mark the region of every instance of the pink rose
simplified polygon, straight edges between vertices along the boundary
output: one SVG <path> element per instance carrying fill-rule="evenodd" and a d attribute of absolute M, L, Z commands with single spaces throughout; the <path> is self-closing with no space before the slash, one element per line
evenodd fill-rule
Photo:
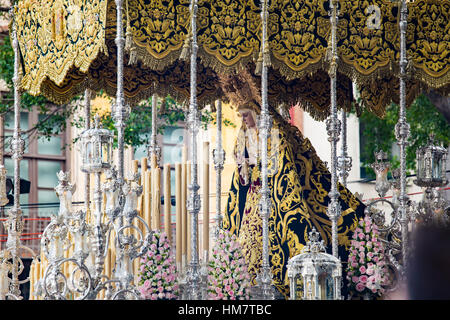
<path fill-rule="evenodd" d="M 359 269 L 360 273 L 363 274 L 367 271 L 366 270 L 365 266 L 361 266 Z"/>
<path fill-rule="evenodd" d="M 360 282 L 362 283 L 366 283 L 368 278 L 366 275 L 363 275 L 359 277 Z"/>
<path fill-rule="evenodd" d="M 352 282 L 357 283 L 358 283 L 359 279 L 359 277 L 357 276 L 353 276 L 352 278 Z"/>
<path fill-rule="evenodd" d="M 362 292 L 365 288 L 365 285 L 361 283 L 357 283 L 356 285 L 356 289 L 358 292 Z"/>

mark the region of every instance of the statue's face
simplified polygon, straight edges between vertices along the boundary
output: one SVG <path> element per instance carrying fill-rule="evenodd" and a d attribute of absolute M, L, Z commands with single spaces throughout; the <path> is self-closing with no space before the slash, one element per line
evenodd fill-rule
<path fill-rule="evenodd" d="M 249 110 L 243 109 L 245 110 L 240 111 L 244 122 L 247 128 L 251 128 L 256 127 L 255 118 L 254 120 L 253 113 Z"/>

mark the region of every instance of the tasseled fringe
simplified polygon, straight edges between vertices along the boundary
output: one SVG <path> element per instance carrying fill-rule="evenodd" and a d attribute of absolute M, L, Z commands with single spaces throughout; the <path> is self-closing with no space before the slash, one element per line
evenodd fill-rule
<path fill-rule="evenodd" d="M 166 112 L 166 98 L 163 98 L 161 102 L 160 111 L 159 109 L 159 114 L 165 114 Z"/>
<path fill-rule="evenodd" d="M 260 76 L 261 76 L 263 64 L 264 62 L 266 67 L 271 67 L 271 60 L 269 47 L 267 42 L 266 42 L 263 49 L 261 49 L 258 56 L 258 60 L 256 61 L 255 74 L 255 75 Z"/>
<path fill-rule="evenodd" d="M 267 67 L 271 67 L 272 63 L 271 65 L 270 49 L 267 40 L 264 46 L 263 57 L 265 64 Z"/>
<path fill-rule="evenodd" d="M 137 51 L 135 47 L 133 46 L 130 50 L 129 59 L 128 63 L 129 65 L 133 65 L 137 63 L 137 55 L 136 51 Z"/>
<path fill-rule="evenodd" d="M 127 4 L 127 23 L 126 30 L 125 45 L 124 49 L 129 52 L 129 58 L 128 65 L 132 65 L 137 63 L 137 57 L 136 48 L 133 44 L 133 40 L 132 35 L 130 24 L 130 18 L 128 14 L 128 1 Z"/>
<path fill-rule="evenodd" d="M 260 76 L 261 76 L 262 72 L 263 56 L 262 52 L 260 50 L 256 64 L 255 71 L 255 75 Z"/>
<path fill-rule="evenodd" d="M 184 61 L 188 61 L 190 56 L 190 39 L 191 37 L 190 32 L 189 32 L 184 42 L 180 56 L 180 59 Z"/>

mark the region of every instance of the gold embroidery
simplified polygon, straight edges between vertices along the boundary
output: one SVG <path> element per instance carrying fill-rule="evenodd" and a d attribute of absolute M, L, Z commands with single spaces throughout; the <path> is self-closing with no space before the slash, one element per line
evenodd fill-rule
<path fill-rule="evenodd" d="M 274 284 L 286 298 L 289 294 L 289 285 L 287 279 L 287 263 L 289 258 L 299 253 L 305 244 L 307 233 L 314 226 L 320 233 L 326 244 L 330 244 L 331 234 L 331 223 L 326 213 L 327 207 L 327 198 L 330 181 L 330 174 L 316 154 L 308 139 L 304 138 L 297 129 L 287 124 L 279 115 L 271 111 L 273 117 L 272 140 L 275 136 L 273 132 L 279 134 L 279 143 L 269 143 L 269 155 L 273 146 L 277 147 L 277 159 L 278 167 L 268 179 L 271 203 L 271 211 L 269 219 L 269 256 Z M 243 247 L 243 253 L 254 280 L 261 266 L 262 254 L 262 221 L 258 211 L 260 196 L 260 170 L 254 167 L 258 174 L 252 176 L 247 191 L 238 181 L 239 171 L 236 167 L 225 216 L 226 223 L 222 227 L 238 235 Z M 342 216 L 338 222 L 338 240 L 341 248 L 348 248 L 352 231 L 358 223 L 358 217 L 363 214 L 363 205 L 343 186 L 339 185 L 343 205 Z M 245 199 L 245 203 L 236 203 L 237 197 Z M 246 136 L 241 132 L 238 137 Z M 310 187 L 304 188 L 307 183 Z"/>
<path fill-rule="evenodd" d="M 23 68 L 22 88 L 33 95 L 44 94 L 56 103 L 66 103 L 83 90 L 82 73 L 87 81 L 84 85 L 104 89 L 114 95 L 116 16 L 114 1 L 98 0 L 23 0 L 18 3 L 16 17 Z M 329 26 L 328 1 L 274 0 L 269 4 L 268 37 L 272 65 L 269 75 L 269 103 L 291 105 L 301 101 L 305 110 L 318 120 L 324 120 L 329 114 L 329 78 L 327 74 L 330 30 Z M 383 116 L 387 104 L 396 99 L 392 85 L 397 86 L 398 62 L 399 57 L 398 4 L 389 0 L 340 0 L 338 26 L 338 106 L 348 110 L 352 99 L 352 79 L 358 83 L 364 106 L 379 116 Z M 177 59 L 189 32 L 189 0 L 161 0 L 155 1 L 127 0 L 125 4 L 124 20 L 128 45 L 126 51 L 125 64 L 132 63 L 132 69 L 125 70 L 127 80 L 131 81 L 125 93 L 127 98 L 134 102 L 156 92 L 160 94 L 170 93 L 183 103 L 189 95 L 189 80 L 186 63 Z M 217 73 L 241 72 L 244 67 L 252 71 L 252 77 L 259 88 L 260 78 L 254 74 L 254 62 L 259 52 L 261 37 L 261 26 L 259 2 L 251 0 L 234 1 L 228 0 L 212 1 L 200 0 L 197 20 L 199 49 L 198 78 L 200 107 L 224 96 L 218 87 Z M 419 0 L 408 3 L 407 51 L 410 62 L 408 72 L 411 88 L 408 92 L 410 101 L 421 91 L 431 87 L 445 94 L 449 92 L 450 69 L 449 30 L 450 0 Z M 370 5 L 379 6 L 381 14 L 378 28 L 371 28 L 368 9 Z"/>

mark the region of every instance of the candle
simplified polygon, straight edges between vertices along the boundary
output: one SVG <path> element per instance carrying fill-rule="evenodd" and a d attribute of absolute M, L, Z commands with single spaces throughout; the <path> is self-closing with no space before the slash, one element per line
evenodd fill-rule
<path fill-rule="evenodd" d="M 164 220 L 165 232 L 167 235 L 170 243 L 172 242 L 171 221 L 171 168 L 170 164 L 166 164 L 164 167 Z"/>
<path fill-rule="evenodd" d="M 151 221 L 151 199 L 150 195 L 151 189 L 151 174 L 150 170 L 146 170 L 144 173 L 144 199 L 143 203 L 144 209 L 144 218 L 149 228 L 152 228 Z"/>
<path fill-rule="evenodd" d="M 209 206 L 209 173 L 209 142 L 204 142 L 203 147 L 203 239 L 203 243 L 204 261 L 206 262 L 208 261 L 209 245 L 209 211 L 210 207 Z"/>
<path fill-rule="evenodd" d="M 152 215 L 154 223 L 154 230 L 160 230 L 161 223 L 160 221 L 161 215 L 160 210 L 161 206 L 160 193 L 161 170 L 157 165 L 156 159 L 156 155 L 152 155 L 152 190 L 153 188 L 152 197 Z"/>
<path fill-rule="evenodd" d="M 187 253 L 186 251 L 187 259 L 187 263 L 189 263 L 190 262 L 192 253 L 191 252 L 192 247 L 191 249 L 192 223 L 192 217 L 190 213 L 186 208 L 187 222 Z M 187 165 L 186 176 L 187 185 L 188 187 L 191 183 L 191 161 L 187 161 Z M 190 197 L 190 194 L 187 193 L 187 191 L 186 191 L 187 197 Z"/>
<path fill-rule="evenodd" d="M 5 296 L 9 291 L 9 284 L 10 280 L 8 276 L 9 269 L 8 267 L 8 263 L 9 262 L 5 261 L 0 264 L 0 298 L 1 300 L 5 300 Z"/>
<path fill-rule="evenodd" d="M 182 217 L 182 264 L 184 269 L 186 264 L 187 244 L 187 228 L 188 230 L 187 217 L 186 201 L 187 197 L 187 180 L 186 182 L 187 174 L 187 149 L 185 146 L 182 150 L 182 165 L 181 190 L 181 207 L 182 213 L 181 211 Z"/>
<path fill-rule="evenodd" d="M 181 270 L 182 256 L 182 206 L 181 201 L 182 195 L 181 184 L 182 166 L 179 162 L 175 166 L 175 181 L 176 191 L 175 195 L 176 207 L 176 258 L 177 268 L 179 272 Z"/>

